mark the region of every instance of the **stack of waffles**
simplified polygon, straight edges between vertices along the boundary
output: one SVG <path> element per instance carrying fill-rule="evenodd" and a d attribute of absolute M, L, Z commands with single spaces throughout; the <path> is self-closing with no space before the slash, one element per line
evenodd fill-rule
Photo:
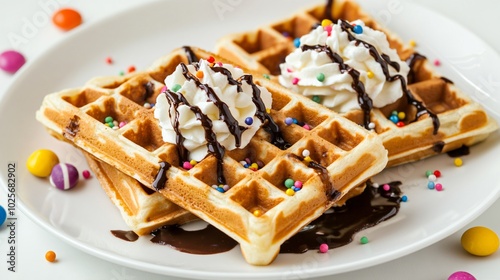
<path fill-rule="evenodd" d="M 308 33 L 324 19 L 341 19 L 349 22 L 361 19 L 367 26 L 385 33 L 391 48 L 396 50 L 402 61 L 407 61 L 411 68 L 407 81 L 410 95 L 404 95 L 399 99 L 380 108 L 373 108 L 368 116 L 361 110 L 352 110 L 341 113 L 345 117 L 368 128 L 366 120 L 373 123 L 372 127 L 382 139 L 388 151 L 389 166 L 415 161 L 429 156 L 459 148 L 463 145 L 470 146 L 485 139 L 490 133 L 497 129 L 497 125 L 487 114 L 483 108 L 462 92 L 448 80 L 441 77 L 431 69 L 424 57 L 415 52 L 413 48 L 404 44 L 400 39 L 382 27 L 353 1 L 347 0 L 328 1 L 330 5 L 322 5 L 306 9 L 289 18 L 247 32 L 232 34 L 220 39 L 217 46 L 217 53 L 232 60 L 239 65 L 258 72 L 270 75 L 272 80 L 279 84 L 278 77 L 281 73 L 280 64 L 285 62 L 285 58 L 297 48 L 293 39 Z M 394 111 L 405 113 L 406 118 L 400 127 L 388 119 Z M 421 103 L 417 107 L 414 103 Z"/>
<path fill-rule="evenodd" d="M 89 154 L 90 164 L 105 189 L 125 217 L 139 218 L 140 222 L 128 220 L 134 229 L 143 228 L 146 232 L 159 216 L 172 216 L 158 223 L 164 223 L 190 220 L 193 214 L 218 228 L 238 242 L 247 262 L 254 265 L 268 265 L 275 258 L 282 243 L 344 197 L 358 193 L 367 179 L 381 171 L 387 165 L 387 152 L 378 135 L 302 96 L 296 95 L 260 76 L 253 76 L 253 83 L 268 89 L 272 96 L 272 107 L 266 111 L 271 120 L 277 125 L 282 137 L 289 145 L 279 147 L 274 145 L 270 131 L 261 127 L 245 148 L 226 151 L 220 160 L 212 153 L 189 169 L 183 168 L 176 145 L 164 142 L 158 122 L 154 117 L 154 109 L 143 107 L 144 102 L 154 103 L 164 87 L 163 81 L 182 63 L 189 64 L 195 59 L 214 59 L 223 65 L 229 62 L 223 58 L 197 48 L 192 47 L 179 49 L 162 58 L 147 71 L 116 77 L 95 78 L 81 88 L 70 89 L 47 95 L 37 114 L 37 119 L 55 136 L 71 143 Z M 139 214 L 146 201 L 153 203 L 167 203 L 162 214 L 155 213 Z M 303 182 L 302 189 L 290 197 L 283 183 L 288 177 Z M 211 187 L 218 184 L 217 170 L 220 165 L 229 189 L 223 193 Z M 255 171 L 242 167 L 241 163 L 246 157 L 263 164 Z M 288 116 L 310 125 L 310 131 L 296 125 L 287 125 L 285 120 Z M 123 124 L 117 130 L 105 125 L 104 119 L 109 116 Z M 308 151 L 309 160 L 304 157 L 304 150 Z"/>

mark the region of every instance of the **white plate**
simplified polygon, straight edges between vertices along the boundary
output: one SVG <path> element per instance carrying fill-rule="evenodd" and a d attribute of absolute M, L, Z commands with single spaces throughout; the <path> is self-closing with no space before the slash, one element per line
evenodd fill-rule
<path fill-rule="evenodd" d="M 227 253 L 205 256 L 181 253 L 167 247 L 151 244 L 146 237 L 130 244 L 114 237 L 108 232 L 113 229 L 126 229 L 126 225 L 94 179 L 85 181 L 76 189 L 64 192 L 55 189 L 45 180 L 35 178 L 26 171 L 25 162 L 30 153 L 37 149 L 48 148 L 56 151 L 62 161 L 73 163 L 82 170 L 86 165 L 81 155 L 73 147 L 55 140 L 48 135 L 34 117 L 44 95 L 64 88 L 80 86 L 90 78 L 99 75 L 115 74 L 131 65 L 143 70 L 157 58 L 182 45 L 194 45 L 212 49 L 217 38 L 231 32 L 247 30 L 283 18 L 304 6 L 304 1 L 293 0 L 267 1 L 175 1 L 149 3 L 71 32 L 62 42 L 25 67 L 17 76 L 0 104 L 0 126 L 3 132 L 0 151 L 2 183 L 6 182 L 7 162 L 17 162 L 17 195 L 19 208 L 34 221 L 77 248 L 101 258 L 127 266 L 151 272 L 182 277 L 211 279 L 230 278 L 304 278 L 341 273 L 379 264 L 419 250 L 451 234 L 475 218 L 499 197 L 500 189 L 493 166 L 500 161 L 499 133 L 495 133 L 485 142 L 471 149 L 471 155 L 464 157 L 464 165 L 460 168 L 455 167 L 451 158 L 445 155 L 387 170 L 376 178 L 380 182 L 403 180 L 403 190 L 409 198 L 396 217 L 362 233 L 369 237 L 370 243 L 362 246 L 356 242 L 323 254 L 313 253 L 280 255 L 272 265 L 265 267 L 253 267 L 245 263 L 237 248 Z M 499 80 L 496 68 L 500 63 L 499 56 L 475 36 L 459 25 L 414 4 L 364 0 L 360 3 L 371 13 L 406 40 L 413 39 L 418 42 L 419 50 L 431 59 L 439 58 L 443 65 L 438 70 L 493 112 L 500 112 L 499 95 L 491 90 L 492 81 Z M 444 176 L 439 179 L 446 189 L 441 192 L 427 190 L 424 172 L 428 169 L 440 169 Z M 108 66 L 103 60 L 109 55 L 116 63 Z M 491 113 L 498 120 L 500 115 Z"/>

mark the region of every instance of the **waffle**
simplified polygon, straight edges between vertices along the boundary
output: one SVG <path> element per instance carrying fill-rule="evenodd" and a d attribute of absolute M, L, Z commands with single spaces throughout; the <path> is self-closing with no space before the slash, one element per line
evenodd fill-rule
<path fill-rule="evenodd" d="M 242 66 L 260 73 L 269 74 L 274 82 L 279 83 L 277 77 L 280 73 L 279 65 L 285 61 L 285 57 L 295 49 L 293 38 L 298 38 L 310 32 L 311 28 L 326 18 L 343 19 L 347 21 L 362 20 L 367 26 L 385 33 L 391 48 L 396 50 L 402 61 L 407 61 L 411 68 L 408 78 L 408 88 L 416 101 L 420 101 L 428 111 L 417 118 L 417 108 L 409 104 L 411 99 L 404 95 L 398 100 L 381 108 L 373 108 L 367 118 L 362 110 L 354 110 L 341 114 L 345 117 L 368 128 L 366 118 L 375 124 L 375 131 L 380 135 L 387 150 L 389 159 L 388 166 L 396 165 L 421 159 L 426 157 L 456 149 L 464 145 L 470 146 L 485 139 L 490 133 L 497 129 L 497 125 L 487 114 L 483 108 L 458 89 L 453 83 L 437 74 L 428 64 L 423 56 L 415 52 L 413 48 L 404 44 L 398 37 L 383 28 L 356 3 L 349 0 L 335 0 L 331 9 L 324 5 L 316 6 L 298 13 L 289 18 L 246 32 L 231 34 L 219 40 L 217 44 L 217 53 L 234 61 Z M 399 127 L 388 119 L 394 110 L 405 113 L 404 127 Z M 439 130 L 435 131 L 436 123 L 432 116 L 433 114 L 439 122 Z"/>
<path fill-rule="evenodd" d="M 88 153 L 84 152 L 85 157 L 91 170 L 108 196 L 117 208 L 127 225 L 138 235 L 147 235 L 152 231 L 165 225 L 182 224 L 199 219 L 187 211 L 171 202 L 162 195 L 146 187 L 134 179 L 124 174 L 110 165 L 96 159 Z"/>
<path fill-rule="evenodd" d="M 161 59 L 148 71 L 119 77 L 96 78 L 82 88 L 70 89 L 47 95 L 36 116 L 51 133 L 61 137 L 152 189 L 156 189 L 171 201 L 218 228 L 237 241 L 247 262 L 254 265 L 267 265 L 274 260 L 282 243 L 292 235 L 324 212 L 344 195 L 384 168 L 387 161 L 387 153 L 377 135 L 307 99 L 290 93 L 265 79 L 254 77 L 254 82 L 269 89 L 273 98 L 273 104 L 269 114 L 280 129 L 283 137 L 291 146 L 281 150 L 271 143 L 270 134 L 264 129 L 260 129 L 245 148 L 226 151 L 223 160 L 223 172 L 230 189 L 223 194 L 211 187 L 217 180 L 216 170 L 217 160 L 212 154 L 187 171 L 180 166 L 175 144 L 163 143 L 157 120 L 153 118 L 153 110 L 143 107 L 144 101 L 153 102 L 163 86 L 162 82 L 180 62 L 188 63 L 189 54 L 202 58 L 215 57 L 217 61 L 226 63 L 225 59 L 196 48 L 180 49 Z M 303 181 L 303 188 L 292 196 L 287 195 L 283 182 L 288 178 Z M 255 171 L 243 167 L 240 162 L 247 157 L 260 161 L 264 164 L 259 170 Z M 289 115 L 311 125 L 312 129 L 307 130 L 295 124 L 288 126 L 283 121 Z M 103 124 L 103 119 L 111 115 L 116 121 L 128 123 L 116 130 Z M 302 153 L 304 149 L 309 149 L 312 162 L 305 162 Z"/>

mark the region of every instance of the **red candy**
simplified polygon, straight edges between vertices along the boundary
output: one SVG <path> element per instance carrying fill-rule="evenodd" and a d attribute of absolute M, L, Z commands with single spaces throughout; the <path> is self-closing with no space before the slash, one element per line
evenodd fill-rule
<path fill-rule="evenodd" d="M 86 170 L 85 169 L 82 173 L 82 174 L 85 179 L 89 179 L 91 174 L 90 175 L 90 171 Z"/>
<path fill-rule="evenodd" d="M 63 30 L 66 31 L 70 30 L 76 27 L 82 23 L 82 18 L 80 14 L 80 13 L 75 10 L 69 8 L 65 8 L 59 10 L 55 12 L 52 18 L 53 23 L 58 27 Z"/>
<path fill-rule="evenodd" d="M 399 127 L 404 127 L 405 126 L 404 122 L 400 121 L 399 121 L 395 124 Z"/>
<path fill-rule="evenodd" d="M 439 170 L 435 170 L 433 173 L 436 177 L 440 177 L 441 176 L 441 172 Z"/>
<path fill-rule="evenodd" d="M 131 73 L 135 71 L 136 70 L 135 66 L 129 66 L 127 70 L 128 73 Z"/>
<path fill-rule="evenodd" d="M 215 58 L 211 56 L 206 60 L 210 63 L 214 63 L 215 62 Z"/>

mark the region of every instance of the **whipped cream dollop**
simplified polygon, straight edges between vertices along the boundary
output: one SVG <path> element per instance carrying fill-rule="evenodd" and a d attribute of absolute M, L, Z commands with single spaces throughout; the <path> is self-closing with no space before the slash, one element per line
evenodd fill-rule
<path fill-rule="evenodd" d="M 228 64 L 212 64 L 202 58 L 199 62 L 187 65 L 182 63 L 177 66 L 175 71 L 165 79 L 166 91 L 157 97 L 154 114 L 162 129 L 163 141 L 174 144 L 181 144 L 189 153 L 187 160 L 201 161 L 209 152 L 209 146 L 213 144 L 214 140 L 224 149 L 231 150 L 238 148 L 244 148 L 262 125 L 262 121 L 259 117 L 259 109 L 256 104 L 264 105 L 264 109 L 271 108 L 272 100 L 271 94 L 266 88 L 253 84 L 251 76 L 244 73 L 241 69 Z M 178 135 L 181 137 L 183 143 L 179 143 Z"/>
<path fill-rule="evenodd" d="M 335 24 L 323 24 L 314 29 L 309 33 L 300 38 L 300 46 L 287 56 L 285 62 L 280 65 L 281 73 L 279 80 L 282 85 L 303 95 L 311 97 L 317 96 L 322 104 L 338 112 L 345 112 L 355 109 L 360 109 L 358 95 L 353 82 L 353 70 L 359 72 L 359 81 L 364 87 L 364 91 L 373 102 L 373 107 L 382 107 L 395 101 L 403 95 L 403 90 L 399 79 L 388 81 L 387 76 L 401 75 L 405 82 L 410 69 L 407 64 L 400 59 L 396 51 L 390 48 L 386 35 L 382 32 L 369 28 L 360 19 L 350 23 L 339 21 Z M 386 63 L 377 61 L 367 44 L 373 46 L 377 53 Z M 346 28 L 347 25 L 351 26 L 358 25 L 356 32 L 350 28 Z M 343 65 L 336 62 L 339 58 L 343 61 Z M 384 63 L 389 72 L 384 73 Z M 399 64 L 399 70 L 392 65 Z M 331 55 L 335 56 L 334 60 Z"/>

